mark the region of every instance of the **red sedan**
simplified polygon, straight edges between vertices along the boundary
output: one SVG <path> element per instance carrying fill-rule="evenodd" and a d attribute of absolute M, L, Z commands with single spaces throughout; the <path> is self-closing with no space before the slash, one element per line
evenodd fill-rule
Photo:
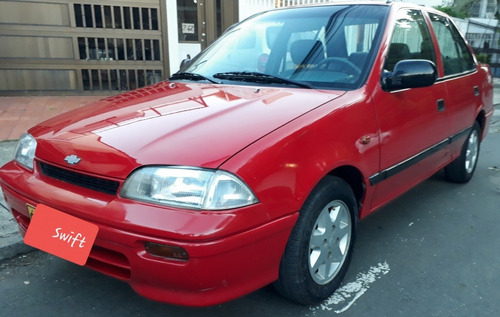
<path fill-rule="evenodd" d="M 165 82 L 105 99 L 82 109 L 70 112 L 31 128 L 20 140 L 14 160 L 0 169 L 0 182 L 7 203 L 24 234 L 32 234 L 30 241 L 48 241 L 55 250 L 90 248 L 82 264 L 129 283 L 137 293 L 154 300 L 183 305 L 198 306 L 211 305 L 234 299 L 272 282 L 283 296 L 305 305 L 329 297 L 341 283 L 351 259 L 358 221 L 441 169 L 450 181 L 467 182 L 474 173 L 480 147 L 493 112 L 491 74 L 488 66 L 480 64 L 450 18 L 440 12 L 404 3 L 377 3 L 371 2 L 295 7 L 260 13 L 230 28 L 219 40 L 192 60 L 183 62 L 183 68 Z M 50 209 L 55 215 L 64 214 L 96 228 L 92 241 L 81 232 L 54 223 L 49 237 L 36 230 L 35 220 L 47 226 L 56 221 L 44 212 Z"/>

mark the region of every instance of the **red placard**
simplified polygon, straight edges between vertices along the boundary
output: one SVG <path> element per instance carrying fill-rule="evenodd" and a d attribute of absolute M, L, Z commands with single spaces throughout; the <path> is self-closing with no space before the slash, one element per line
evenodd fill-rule
<path fill-rule="evenodd" d="M 80 265 L 85 265 L 98 232 L 98 226 L 62 212 L 58 210 L 39 203 L 36 208 L 32 219 L 26 233 L 24 240 L 26 244 L 67 260 Z"/>

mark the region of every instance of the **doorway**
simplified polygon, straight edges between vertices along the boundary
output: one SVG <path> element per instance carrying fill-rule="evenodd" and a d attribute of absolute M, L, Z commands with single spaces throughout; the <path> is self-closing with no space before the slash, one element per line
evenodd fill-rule
<path fill-rule="evenodd" d="M 211 44 L 229 27 L 238 21 L 238 1 L 228 0 L 177 0 L 178 24 L 178 39 L 180 44 L 193 44 L 198 45 L 199 50 L 203 50 Z"/>

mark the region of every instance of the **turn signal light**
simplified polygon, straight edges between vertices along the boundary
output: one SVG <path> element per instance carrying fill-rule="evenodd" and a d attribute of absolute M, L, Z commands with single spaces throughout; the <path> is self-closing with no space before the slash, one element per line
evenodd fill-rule
<path fill-rule="evenodd" d="M 145 247 L 147 252 L 152 255 L 165 258 L 183 261 L 187 261 L 189 258 L 188 252 L 184 248 L 176 246 L 167 245 L 149 242 L 145 242 Z"/>

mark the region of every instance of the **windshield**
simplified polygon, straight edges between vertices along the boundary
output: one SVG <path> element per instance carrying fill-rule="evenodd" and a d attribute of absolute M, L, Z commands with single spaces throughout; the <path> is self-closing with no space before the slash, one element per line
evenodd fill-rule
<path fill-rule="evenodd" d="M 339 5 L 298 8 L 271 11 L 258 15 L 232 27 L 216 42 L 200 54 L 177 74 L 174 79 L 194 79 L 193 74 L 199 75 L 198 79 L 203 79 L 220 83 L 243 84 L 293 85 L 297 87 L 340 89 L 355 89 L 361 86 L 365 81 L 377 50 L 388 10 L 388 6 L 376 5 Z"/>

